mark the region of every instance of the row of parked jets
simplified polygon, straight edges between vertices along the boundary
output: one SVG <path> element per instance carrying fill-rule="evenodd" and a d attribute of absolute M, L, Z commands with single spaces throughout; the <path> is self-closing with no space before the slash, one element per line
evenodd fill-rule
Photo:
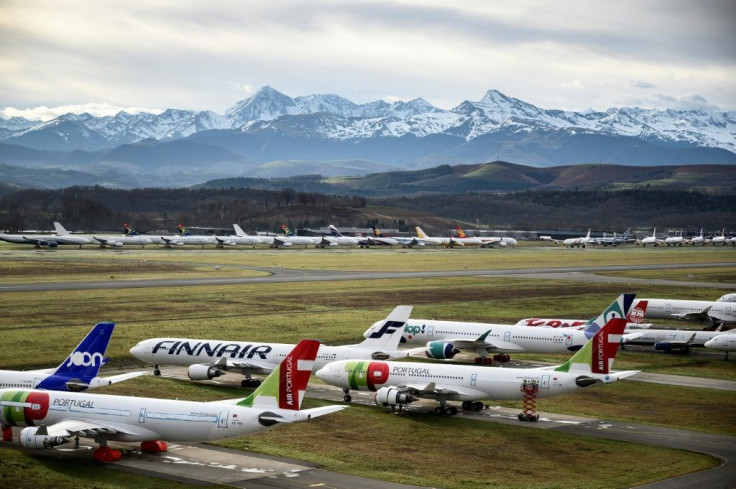
<path fill-rule="evenodd" d="M 631 235 L 631 228 L 629 228 L 620 236 L 615 235 L 610 237 L 590 237 L 591 229 L 588 230 L 587 235 L 583 237 L 569 238 L 562 241 L 563 245 L 569 248 L 584 248 L 588 245 L 616 246 L 634 241 L 637 245 L 646 246 L 648 245 L 657 246 L 663 245 L 668 246 L 699 245 L 729 245 L 736 246 L 736 236 L 732 237 L 727 237 L 725 233 L 725 228 L 721 229 L 721 234 L 713 237 L 705 237 L 701 227 L 699 235 L 689 238 L 685 238 L 681 235 L 676 235 L 664 237 L 657 237 L 655 227 L 651 236 L 646 236 L 637 241 Z M 548 240 L 553 241 L 549 236 Z"/>
<path fill-rule="evenodd" d="M 589 386 L 614 382 L 635 375 L 638 371 L 613 371 L 613 361 L 621 344 L 661 344 L 663 350 L 701 345 L 729 352 L 736 349 L 736 333 L 728 331 L 657 330 L 642 322 L 643 317 L 700 319 L 700 315 L 687 312 L 696 309 L 720 327 L 736 322 L 732 306 L 736 305 L 736 294 L 729 294 L 703 308 L 703 301 L 636 299 L 633 294 L 622 294 L 600 315 L 587 321 L 529 318 L 512 325 L 409 319 L 413 306 L 399 305 L 383 320 L 366 329 L 362 343 L 331 347 L 310 339 L 291 344 L 181 338 L 152 338 L 139 342 L 129 351 L 135 358 L 152 365 L 157 376 L 162 365 L 186 366 L 191 381 L 213 380 L 227 372 L 238 372 L 245 377 L 240 385 L 256 389 L 246 398 L 209 402 L 201 402 L 93 394 L 83 392 L 149 373 L 140 371 L 99 378 L 99 370 L 107 361 L 105 354 L 115 323 L 98 323 L 57 369 L 26 371 L 0 371 L 0 419 L 4 441 L 12 440 L 12 426 L 22 427 L 18 440 L 24 448 L 51 449 L 80 437 L 93 438 L 99 445 L 92 456 L 102 463 L 120 459 L 121 452 L 108 446 L 109 441 L 141 443 L 140 450 L 148 452 L 167 451 L 166 441 L 197 442 L 237 437 L 273 428 L 281 424 L 302 421 L 340 411 L 346 404 L 304 409 L 300 407 L 312 373 L 327 383 L 343 389 L 345 402 L 351 402 L 350 390 L 373 391 L 376 405 L 401 410 L 414 401 L 425 398 L 437 400 L 436 414 L 453 415 L 459 411 L 447 401 L 459 401 L 463 410 L 480 411 L 483 399 L 512 400 L 547 397 L 572 392 Z M 492 352 L 496 361 L 508 361 L 510 352 L 573 353 L 567 362 L 551 367 L 500 369 L 486 367 Z M 396 361 L 418 354 L 439 360 L 450 359 L 463 350 L 479 355 L 474 365 Z M 525 410 L 518 419 L 534 422 L 539 416 Z M 252 378 L 253 373 L 268 375 L 262 382 Z"/>
<path fill-rule="evenodd" d="M 329 225 L 331 235 L 317 236 L 297 236 L 283 224 L 281 227 L 282 235 L 269 236 L 263 235 L 249 235 L 237 224 L 233 224 L 235 234 L 219 236 L 191 235 L 182 224 L 177 225 L 179 235 L 140 235 L 125 222 L 123 235 L 93 234 L 72 234 L 58 222 L 54 222 L 55 234 L 12 234 L 0 233 L 0 240 L 13 243 L 33 245 L 37 248 L 44 247 L 57 247 L 61 245 L 96 245 L 100 247 L 122 247 L 126 245 L 137 245 L 142 246 L 157 244 L 167 247 L 194 245 L 198 246 L 213 245 L 219 248 L 241 245 L 266 245 L 273 248 L 300 246 L 313 246 L 322 248 L 342 246 L 352 247 L 389 246 L 399 246 L 407 248 L 430 246 L 454 247 L 459 246 L 498 247 L 517 246 L 517 241 L 510 237 L 474 237 L 466 235 L 462 229 L 457 226 L 457 236 L 441 237 L 433 237 L 426 234 L 420 227 L 416 226 L 416 236 L 389 237 L 384 235 L 377 228 L 373 227 L 373 235 L 353 237 L 344 235 L 333 225 Z"/>

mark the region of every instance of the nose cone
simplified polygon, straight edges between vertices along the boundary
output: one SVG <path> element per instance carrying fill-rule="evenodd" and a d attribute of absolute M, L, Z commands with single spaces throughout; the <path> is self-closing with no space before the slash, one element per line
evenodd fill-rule
<path fill-rule="evenodd" d="M 315 373 L 316 376 L 321 380 L 327 382 L 329 377 L 328 372 L 328 366 L 324 366 Z"/>
<path fill-rule="evenodd" d="M 144 351 L 143 342 L 140 342 L 137 344 L 129 350 L 130 354 L 137 358 L 141 359 Z"/>

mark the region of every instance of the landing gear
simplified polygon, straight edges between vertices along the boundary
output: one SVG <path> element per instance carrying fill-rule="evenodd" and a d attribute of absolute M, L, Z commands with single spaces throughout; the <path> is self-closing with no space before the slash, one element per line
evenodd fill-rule
<path fill-rule="evenodd" d="M 436 407 L 434 411 L 435 414 L 439 415 L 443 415 L 452 416 L 457 414 L 458 412 L 457 408 L 453 406 L 449 406 L 441 405 L 437 407 Z"/>
<path fill-rule="evenodd" d="M 510 356 L 507 354 L 497 354 L 493 356 L 493 360 L 498 362 L 505 363 L 510 361 Z"/>
<path fill-rule="evenodd" d="M 344 394 L 343 401 L 348 403 L 352 401 L 352 398 L 349 392 L 349 389 L 343 389 Z"/>
<path fill-rule="evenodd" d="M 112 449 L 107 446 L 107 440 L 103 439 L 101 440 L 95 439 L 100 445 L 93 453 L 93 457 L 96 462 L 101 463 L 108 463 L 113 462 L 118 460 L 122 457 L 122 453 L 120 450 L 116 450 Z"/>
<path fill-rule="evenodd" d="M 8 442 L 12 441 L 13 439 L 12 426 L 8 425 L 3 425 L 2 428 L 2 440 Z"/>
<path fill-rule="evenodd" d="M 241 381 L 241 387 L 246 388 L 256 388 L 261 385 L 261 381 L 256 379 L 248 378 Z"/>
<path fill-rule="evenodd" d="M 154 376 L 160 376 L 161 374 L 161 370 L 160 372 L 159 366 L 158 364 L 154 364 L 154 370 L 153 372 Z"/>
<path fill-rule="evenodd" d="M 467 411 L 473 411 L 477 412 L 482 410 L 484 407 L 483 403 L 480 401 L 464 401 L 462 404 L 462 410 Z"/>
<path fill-rule="evenodd" d="M 493 362 L 493 358 L 487 357 L 477 357 L 474 359 L 474 363 L 476 364 L 491 365 Z"/>

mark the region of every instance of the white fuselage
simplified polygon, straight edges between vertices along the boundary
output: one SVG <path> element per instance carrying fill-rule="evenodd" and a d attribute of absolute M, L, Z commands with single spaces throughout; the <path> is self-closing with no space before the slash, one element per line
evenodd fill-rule
<path fill-rule="evenodd" d="M 515 400 L 522 399 L 524 394 L 521 390 L 521 386 L 524 381 L 536 381 L 539 386 L 537 397 L 545 397 L 572 392 L 580 388 L 574 380 L 582 374 L 578 372 L 559 372 L 547 369 L 524 369 L 453 365 L 446 365 L 431 363 L 396 362 L 334 362 L 316 372 L 317 377 L 330 384 L 345 389 L 353 390 L 376 391 L 382 387 L 425 386 L 434 383 L 436 389 L 453 388 L 458 392 L 444 396 L 448 400 L 469 401 L 485 399 L 506 400 Z M 616 380 L 613 376 L 608 380 Z"/>
<path fill-rule="evenodd" d="M 716 336 L 705 342 L 704 346 L 707 348 L 719 350 L 724 351 L 736 351 L 736 334 L 721 334 Z"/>
<path fill-rule="evenodd" d="M 670 342 L 675 343 L 687 343 L 691 346 L 704 346 L 706 342 L 715 337 L 729 334 L 717 331 L 678 330 L 664 329 L 642 329 L 640 330 L 626 330 L 623 338 L 623 342 L 632 344 L 647 345 Z M 633 334 L 637 335 L 634 339 L 628 340 L 626 334 Z M 731 335 L 736 337 L 736 330 Z M 691 343 L 688 342 L 693 338 Z"/>
<path fill-rule="evenodd" d="M 115 434 L 109 433 L 103 435 L 107 440 L 132 441 L 163 440 L 189 442 L 218 440 L 246 435 L 268 429 L 257 420 L 263 410 L 228 403 L 184 401 L 136 397 L 21 389 L 0 389 L 0 421 L 3 425 L 26 426 L 52 425 L 70 419 L 77 421 L 97 421 L 120 432 Z M 271 411 L 283 416 L 298 417 L 298 411 L 289 412 L 275 408 Z"/>
<path fill-rule="evenodd" d="M 645 317 L 651 319 L 669 319 L 701 320 L 705 319 L 697 316 L 701 313 L 722 322 L 736 322 L 736 302 L 716 301 L 687 300 L 669 299 L 652 299 L 644 298 L 638 300 L 634 305 L 635 308 L 639 301 L 648 301 Z"/>
<path fill-rule="evenodd" d="M 487 351 L 511 352 L 566 353 L 577 350 L 584 345 L 587 339 L 583 331 L 572 329 L 560 328 L 556 329 L 484 323 L 446 321 L 418 319 L 409 319 L 406 324 L 402 336 L 402 343 L 409 345 L 425 344 L 431 341 L 440 341 L 454 339 L 461 339 L 469 341 L 475 340 L 485 333 L 490 330 L 486 340 L 489 345 Z M 373 327 L 364 333 L 366 337 Z"/>
<path fill-rule="evenodd" d="M 34 388 L 45 379 L 49 376 L 49 373 L 39 370 L 22 371 L 0 370 L 0 388 Z"/>
<path fill-rule="evenodd" d="M 517 327 L 520 326 L 553 328 L 584 329 L 584 328 L 588 321 L 587 320 L 573 319 L 532 318 L 524 318 L 513 325 Z M 651 323 L 643 324 L 642 323 L 628 322 L 626 325 L 626 329 L 638 329 L 651 327 Z"/>
<path fill-rule="evenodd" d="M 262 365 L 262 367 L 249 367 L 245 369 L 255 373 L 270 373 L 294 348 L 294 344 L 235 342 L 216 340 L 173 338 L 154 338 L 139 342 L 129 352 L 140 360 L 153 364 L 187 366 L 198 364 L 208 365 L 226 361 L 228 365 L 223 365 L 224 370 L 230 368 L 237 369 L 241 367 L 227 367 L 233 364 L 247 364 Z M 407 356 L 399 351 L 362 348 L 355 346 L 334 346 L 320 345 L 315 362 L 315 369 L 320 368 L 328 363 L 339 360 L 356 359 L 371 359 L 375 353 L 382 358 L 398 358 Z"/>

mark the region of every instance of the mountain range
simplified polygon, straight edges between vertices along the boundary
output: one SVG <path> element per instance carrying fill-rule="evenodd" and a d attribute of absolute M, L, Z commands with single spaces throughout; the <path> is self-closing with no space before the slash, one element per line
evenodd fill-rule
<path fill-rule="evenodd" d="M 87 114 L 67 114 L 46 122 L 20 118 L 0 119 L 0 174 L 5 182 L 23 186 L 55 187 L 55 178 L 43 178 L 50 167 L 66 173 L 64 186 L 73 174 L 84 182 L 118 187 L 191 185 L 215 178 L 242 177 L 279 177 L 306 174 L 333 176 L 431 168 L 435 166 L 482 163 L 501 159 L 535 167 L 596 163 L 610 163 L 640 166 L 736 163 L 736 113 L 701 110 L 680 111 L 633 108 L 612 108 L 604 112 L 545 110 L 491 89 L 477 102 L 465 101 L 450 110 L 440 109 L 420 98 L 407 102 L 373 102 L 359 105 L 334 94 L 291 97 L 265 86 L 254 95 L 233 105 L 223 116 L 210 111 L 167 110 L 159 114 L 145 113 L 97 117 Z"/>

